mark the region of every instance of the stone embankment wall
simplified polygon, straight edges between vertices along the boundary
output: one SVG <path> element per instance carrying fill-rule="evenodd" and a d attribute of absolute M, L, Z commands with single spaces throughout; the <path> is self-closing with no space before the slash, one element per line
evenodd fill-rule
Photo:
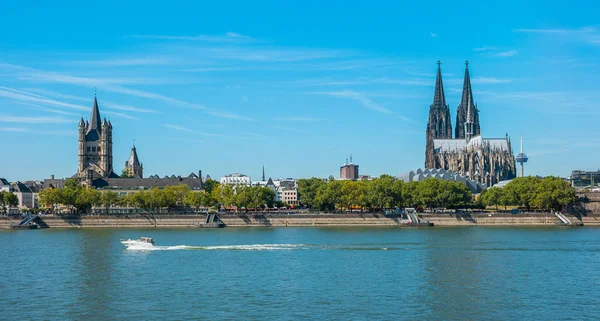
<path fill-rule="evenodd" d="M 242 227 L 329 226 L 398 226 L 399 220 L 393 217 L 387 217 L 381 214 L 368 214 L 290 214 L 236 214 L 220 215 L 220 219 L 229 227 Z M 168 228 L 186 228 L 197 227 L 199 223 L 205 220 L 205 215 L 163 215 L 159 216 L 147 215 L 133 215 L 131 216 L 94 216 L 76 217 L 42 216 L 43 222 L 52 228 Z M 427 214 L 420 216 L 439 226 L 553 226 L 560 221 L 553 215 L 549 214 L 521 214 L 517 215 L 507 214 Z M 589 215 L 581 217 L 581 221 L 586 225 L 600 225 L 600 215 Z M 2 216 L 0 220 L 0 228 L 8 227 L 12 223 L 19 222 L 16 218 Z M 577 217 L 568 215 L 569 219 L 574 222 L 579 221 Z"/>
<path fill-rule="evenodd" d="M 582 204 L 586 211 L 592 213 L 600 213 L 600 192 L 586 192 L 582 193 L 577 193 L 577 197 L 582 200 L 585 200 Z"/>

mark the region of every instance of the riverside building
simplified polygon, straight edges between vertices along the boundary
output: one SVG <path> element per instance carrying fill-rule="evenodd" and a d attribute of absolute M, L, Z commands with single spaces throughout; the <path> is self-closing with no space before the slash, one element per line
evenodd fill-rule
<path fill-rule="evenodd" d="M 357 180 L 359 177 L 359 165 L 353 164 L 352 160 L 352 156 L 350 156 L 349 160 L 349 163 L 347 158 L 346 161 L 340 168 L 340 179 L 353 180 Z"/>

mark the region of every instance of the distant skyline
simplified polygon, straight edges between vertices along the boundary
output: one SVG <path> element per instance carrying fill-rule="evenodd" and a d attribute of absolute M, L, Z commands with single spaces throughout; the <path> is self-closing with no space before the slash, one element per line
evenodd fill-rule
<path fill-rule="evenodd" d="M 455 125 L 465 66 L 468 59 L 475 101 L 479 109 L 483 137 L 511 137 L 515 156 L 519 151 L 519 137 L 523 136 L 525 153 L 530 157 L 524 174 L 568 176 L 573 169 L 592 170 L 600 168 L 600 94 L 598 90 L 600 39 L 596 10 L 600 5 L 586 1 L 571 1 L 568 6 L 557 1 L 478 3 L 436 1 L 424 3 L 374 2 L 364 3 L 303 1 L 298 3 L 268 2 L 189 3 L 166 6 L 157 3 L 105 1 L 97 4 L 68 1 L 49 3 L 15 1 L 4 4 L 0 19 L 0 87 L 0 176 L 13 181 L 72 176 L 77 170 L 77 125 L 80 117 L 89 118 L 96 90 L 101 114 L 114 124 L 114 171 L 120 174 L 134 141 L 146 175 L 185 175 L 200 170 L 216 179 L 228 173 L 239 172 L 260 180 L 264 164 L 266 177 L 339 177 L 339 168 L 351 153 L 362 175 L 401 174 L 424 166 L 426 117 L 433 98 L 437 60 L 441 61 L 447 103 Z"/>

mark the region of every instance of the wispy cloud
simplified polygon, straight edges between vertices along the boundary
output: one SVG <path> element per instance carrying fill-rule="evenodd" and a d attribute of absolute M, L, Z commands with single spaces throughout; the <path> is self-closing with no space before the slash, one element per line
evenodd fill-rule
<path fill-rule="evenodd" d="M 387 114 L 392 114 L 392 112 L 386 108 L 375 102 L 366 96 L 358 92 L 350 90 L 343 90 L 345 91 L 327 92 L 312 92 L 315 94 L 327 95 L 330 96 L 350 99 L 354 100 L 360 103 L 365 107 L 372 110 L 382 113 Z"/>
<path fill-rule="evenodd" d="M 0 131 L 8 132 L 25 133 L 29 133 L 39 135 L 51 135 L 70 136 L 74 136 L 78 133 L 74 130 L 52 130 L 36 128 L 22 127 L 9 127 L 1 126 Z"/>
<path fill-rule="evenodd" d="M 527 28 L 513 29 L 513 32 L 536 34 L 543 34 L 555 36 L 560 37 L 569 37 L 566 39 L 572 40 L 581 41 L 593 44 L 600 44 L 600 31 L 597 27 L 593 26 L 587 26 L 579 28 L 546 28 Z"/>
<path fill-rule="evenodd" d="M 30 92 L 37 93 L 43 95 L 59 98 L 64 99 L 74 100 L 86 102 L 90 102 L 91 101 L 89 97 L 88 98 L 75 96 L 67 94 L 64 94 L 56 92 L 38 88 L 24 88 L 23 90 Z"/>
<path fill-rule="evenodd" d="M 313 134 L 315 133 L 307 130 L 293 128 L 277 125 L 274 126 L 271 126 L 271 128 L 281 130 L 306 134 Z"/>
<path fill-rule="evenodd" d="M 105 111 L 102 113 L 109 115 L 113 115 L 115 116 L 124 118 L 133 120 L 137 120 L 139 118 L 130 115 L 118 112 L 110 111 Z"/>
<path fill-rule="evenodd" d="M 179 35 L 133 35 L 127 36 L 130 38 L 148 39 L 169 40 L 199 41 L 210 42 L 238 43 L 264 41 L 234 32 L 229 31 L 222 35 L 197 35 L 193 36 Z"/>
<path fill-rule="evenodd" d="M 471 78 L 471 82 L 475 84 L 490 84 L 509 83 L 513 81 L 509 79 L 503 79 L 492 77 L 473 77 L 475 78 Z"/>
<path fill-rule="evenodd" d="M 207 111 L 207 113 L 213 116 L 222 118 L 239 120 L 248 121 L 257 121 L 253 118 L 249 117 L 240 115 L 236 113 L 211 109 Z"/>
<path fill-rule="evenodd" d="M 585 33 L 597 33 L 598 29 L 596 27 L 588 26 L 587 27 L 583 27 L 575 29 L 563 28 L 546 29 L 542 28 L 537 29 L 535 28 L 523 28 L 513 29 L 514 32 L 529 33 L 534 33 L 557 34 L 562 34 Z"/>
<path fill-rule="evenodd" d="M 273 120 L 277 121 L 281 121 L 300 122 L 310 122 L 323 121 L 327 120 L 325 118 L 307 117 L 274 117 Z"/>
<path fill-rule="evenodd" d="M 433 33 L 430 33 L 430 35 L 432 38 L 436 38 L 440 36 L 439 35 L 435 33 L 431 32 Z"/>
<path fill-rule="evenodd" d="M 346 79 L 342 80 L 328 79 L 311 79 L 295 81 L 290 83 L 306 86 L 353 86 L 357 85 L 380 84 L 407 85 L 405 86 L 430 86 L 434 83 L 430 80 L 418 79 L 401 79 L 379 78 L 359 78 L 355 79 Z"/>
<path fill-rule="evenodd" d="M 26 93 L 22 91 L 16 90 L 6 87 L 0 86 L 0 97 L 3 97 L 18 101 L 25 102 L 38 103 L 50 105 L 54 106 L 79 110 L 88 110 L 90 108 L 79 105 L 68 103 L 63 102 L 41 97 L 37 95 L 31 95 Z"/>
<path fill-rule="evenodd" d="M 25 132 L 29 132 L 30 130 L 30 129 L 22 127 L 6 127 L 2 126 L 1 128 L 0 126 L 0 131 L 11 132 L 18 132 L 22 133 Z"/>
<path fill-rule="evenodd" d="M 122 58 L 108 59 L 86 60 L 71 61 L 67 64 L 74 65 L 86 65 L 102 67 L 116 67 L 139 66 L 155 66 L 173 64 L 171 63 L 177 62 L 171 58 L 167 57 L 135 57 L 131 58 Z"/>
<path fill-rule="evenodd" d="M 199 135 L 205 136 L 220 137 L 228 137 L 227 135 L 211 133 L 209 133 L 198 131 L 181 126 L 172 124 L 163 124 L 163 128 L 164 127 L 172 129 L 183 132 Z"/>
<path fill-rule="evenodd" d="M 514 56 L 518 54 L 518 51 L 516 50 L 510 50 L 506 51 L 503 51 L 492 54 L 497 57 L 510 57 Z"/>
<path fill-rule="evenodd" d="M 67 119 L 63 117 L 50 117 L 46 116 L 30 117 L 17 116 L 7 115 L 0 115 L 0 122 L 11 123 L 35 124 L 51 124 L 70 123 L 74 121 L 71 119 Z"/>
<path fill-rule="evenodd" d="M 490 46 L 481 46 L 483 47 L 478 47 L 473 49 L 473 51 L 479 52 L 488 51 L 492 51 L 497 49 L 496 47 Z"/>
<path fill-rule="evenodd" d="M 116 78 L 115 81 L 108 81 L 100 79 L 83 77 L 78 77 L 57 73 L 34 70 L 30 68 L 20 66 L 8 65 L 12 68 L 16 68 L 20 70 L 27 70 L 27 77 L 20 80 L 39 81 L 54 83 L 62 83 L 87 87 L 95 87 L 98 83 L 102 84 L 102 90 L 124 94 L 148 99 L 157 100 L 182 107 L 200 110 L 203 110 L 214 116 L 232 119 L 251 120 L 250 118 L 236 114 L 232 112 L 225 112 L 209 108 L 201 104 L 187 102 L 174 98 L 142 90 L 125 87 L 120 84 L 128 84 L 127 78 Z M 33 102 L 52 104 L 68 108 L 73 108 L 81 110 L 86 110 L 90 109 L 87 107 L 45 99 L 35 94 L 20 95 L 18 91 L 8 88 L 0 86 L 0 97 L 3 96 L 15 99 L 25 100 Z M 154 112 L 150 110 L 116 104 L 110 104 L 106 106 L 115 109 L 134 111 L 141 112 Z M 13 91 L 12 93 L 1 89 L 9 89 Z"/>
<path fill-rule="evenodd" d="M 100 104 L 107 108 L 116 110 L 137 112 L 144 113 L 157 113 L 157 111 L 148 109 L 142 108 L 126 105 L 119 104 L 107 101 L 104 101 Z M 27 90 L 43 94 L 49 96 L 65 99 L 83 101 L 91 103 L 93 99 L 89 98 L 81 97 L 65 94 L 55 92 L 47 90 L 32 88 L 27 89 Z"/>
<path fill-rule="evenodd" d="M 410 118 L 405 116 L 399 115 L 397 115 L 397 118 L 403 121 L 414 124 L 418 124 L 419 123 Z"/>

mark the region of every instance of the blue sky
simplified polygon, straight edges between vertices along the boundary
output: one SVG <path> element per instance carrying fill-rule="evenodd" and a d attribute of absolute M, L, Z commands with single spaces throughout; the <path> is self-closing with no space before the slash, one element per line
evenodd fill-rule
<path fill-rule="evenodd" d="M 0 175 L 12 180 L 43 179 L 54 173 L 58 178 L 72 175 L 77 169 L 77 125 L 79 117 L 89 118 L 96 86 L 101 114 L 113 122 L 115 172 L 120 173 L 134 140 L 147 175 L 184 174 L 200 169 L 215 178 L 238 171 L 258 179 L 264 163 L 268 177 L 338 176 L 339 167 L 351 153 L 365 175 L 397 174 L 424 166 L 426 116 L 432 102 L 437 59 L 441 60 L 446 96 L 454 122 L 461 92 L 465 59 L 469 60 L 475 100 L 480 110 L 482 136 L 503 137 L 507 132 L 516 143 L 522 135 L 530 161 L 526 166 L 527 174 L 568 176 L 572 169 L 598 169 L 600 152 L 600 95 L 598 88 L 600 37 L 597 15 L 598 5 L 587 1 L 570 1 L 568 6 L 558 1 L 449 2 L 435 1 L 403 3 L 396 2 L 272 1 L 187 2 L 62 1 L 58 3 L 21 1 L 4 2 L 0 15 Z"/>

